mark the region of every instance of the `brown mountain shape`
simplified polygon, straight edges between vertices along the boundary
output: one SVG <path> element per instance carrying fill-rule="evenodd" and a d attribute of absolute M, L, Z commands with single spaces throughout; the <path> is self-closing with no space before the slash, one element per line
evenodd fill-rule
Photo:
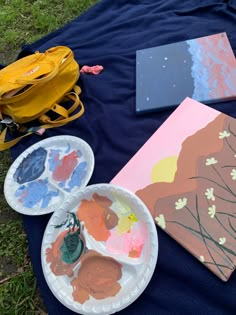
<path fill-rule="evenodd" d="M 153 216 L 154 214 L 154 209 L 156 201 L 161 198 L 169 196 L 170 194 L 176 195 L 184 191 L 191 191 L 195 189 L 197 184 L 195 180 L 188 181 L 182 180 L 184 179 L 196 176 L 197 168 L 197 161 L 199 158 L 199 156 L 207 156 L 221 150 L 223 146 L 222 140 L 214 136 L 223 130 L 225 115 L 220 115 L 213 121 L 193 135 L 188 137 L 182 144 L 182 148 L 178 158 L 177 169 L 173 183 L 154 183 L 148 186 L 143 189 L 137 191 L 136 194 L 146 203 Z"/>
<path fill-rule="evenodd" d="M 233 180 L 231 173 L 236 167 L 236 124 L 235 120 L 221 113 L 217 118 L 205 127 L 186 139 L 183 143 L 181 151 L 178 158 L 177 169 L 173 183 L 154 183 L 136 192 L 148 207 L 154 218 L 163 215 L 165 219 L 165 231 L 169 234 L 194 255 L 198 258 L 204 257 L 205 265 L 215 273 L 223 280 L 227 280 L 235 267 L 236 239 L 236 180 Z M 178 210 L 175 208 L 177 200 L 187 198 L 187 206 Z M 219 133 L 224 131 L 230 132 L 230 136 L 222 139 L 219 138 Z M 206 159 L 214 158 L 218 163 L 211 165 L 206 165 Z M 206 193 L 207 189 L 213 189 L 214 198 L 207 198 Z M 208 209 L 213 206 L 216 210 L 215 215 L 211 218 Z M 225 244 L 218 244 L 223 241 L 225 237 Z"/>

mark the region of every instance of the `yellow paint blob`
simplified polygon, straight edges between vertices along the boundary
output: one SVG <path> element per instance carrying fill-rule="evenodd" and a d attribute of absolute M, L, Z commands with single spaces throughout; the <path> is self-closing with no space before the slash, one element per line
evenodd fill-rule
<path fill-rule="evenodd" d="M 138 222 L 138 220 L 135 214 L 133 213 L 132 213 L 127 217 L 133 222 Z"/>
<path fill-rule="evenodd" d="M 130 231 L 133 224 L 133 222 L 127 217 L 121 217 L 119 220 L 117 227 L 117 231 L 119 235 L 121 235 Z"/>
<path fill-rule="evenodd" d="M 153 183 L 158 182 L 173 182 L 177 168 L 177 164 L 178 156 L 171 156 L 161 160 L 156 164 L 154 166 L 152 170 L 151 176 L 151 180 Z"/>

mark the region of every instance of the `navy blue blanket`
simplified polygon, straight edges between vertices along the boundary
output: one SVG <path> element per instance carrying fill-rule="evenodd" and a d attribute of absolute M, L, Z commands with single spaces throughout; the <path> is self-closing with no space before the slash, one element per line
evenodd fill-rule
<path fill-rule="evenodd" d="M 172 110 L 140 116 L 135 116 L 135 51 L 140 49 L 222 32 L 227 32 L 231 44 L 236 54 L 236 1 L 209 0 L 103 0 L 87 12 L 64 27 L 26 48 L 20 53 L 23 55 L 35 50 L 43 51 L 51 46 L 66 45 L 73 49 L 77 60 L 80 65 L 102 65 L 105 69 L 100 75 L 96 76 L 81 74 L 79 82 L 82 89 L 82 97 L 86 110 L 82 118 L 63 127 L 47 131 L 43 137 L 33 136 L 29 137 L 13 148 L 12 153 L 14 159 L 30 145 L 46 137 L 65 134 L 74 135 L 80 137 L 89 143 L 95 154 L 95 168 L 90 184 L 99 183 L 108 183 L 171 113 Z M 148 286 L 142 295 L 131 305 L 120 313 L 124 315 L 183 314 L 236 314 L 236 273 L 232 275 L 228 282 L 224 283 L 200 263 L 165 233 L 158 229 L 159 243 L 159 256 L 155 272 Z M 41 242 L 46 225 L 50 215 L 35 217 L 23 216 L 24 223 L 29 242 L 30 254 L 34 269 L 43 298 L 49 314 L 63 314 L 68 315 L 72 313 L 57 301 L 46 284 L 42 271 L 40 254 Z M 214 104 L 213 107 L 236 118 L 236 101 Z"/>

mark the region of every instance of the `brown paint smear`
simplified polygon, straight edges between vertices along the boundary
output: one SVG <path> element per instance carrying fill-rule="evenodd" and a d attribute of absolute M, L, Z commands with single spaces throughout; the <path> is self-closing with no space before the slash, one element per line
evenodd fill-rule
<path fill-rule="evenodd" d="M 118 223 L 119 219 L 117 215 L 114 211 L 109 208 L 112 204 L 112 202 L 108 197 L 99 195 L 100 194 L 94 193 L 92 196 L 92 197 L 96 203 L 103 207 L 104 211 L 104 222 L 107 229 L 109 230 L 115 227 Z"/>
<path fill-rule="evenodd" d="M 110 209 L 109 208 L 105 208 L 107 209 L 104 209 L 104 218 L 105 226 L 106 226 L 108 230 L 110 230 L 115 227 L 118 223 L 119 219 L 116 213 Z"/>
<path fill-rule="evenodd" d="M 81 260 L 81 266 L 78 272 L 78 276 L 71 281 L 71 285 L 73 286 L 73 296 L 74 300 L 82 304 L 89 299 L 90 295 L 91 296 L 98 300 L 107 298 L 115 296 L 120 290 L 121 286 L 118 282 L 122 275 L 122 270 L 121 272 L 122 265 L 113 258 L 103 256 L 95 251 L 91 250 L 84 254 L 83 258 Z"/>
<path fill-rule="evenodd" d="M 63 261 L 61 257 L 62 255 L 60 248 L 62 245 L 64 241 L 64 237 L 68 234 L 68 230 L 64 230 L 51 245 L 51 248 L 47 248 L 46 251 L 46 259 L 47 263 L 50 263 L 50 268 L 51 270 L 56 276 L 65 275 L 72 277 L 74 273 L 73 269 L 78 262 L 78 261 L 72 264 L 67 264 Z"/>
<path fill-rule="evenodd" d="M 109 208 L 112 204 L 112 201 L 108 198 L 104 196 L 101 196 L 97 194 L 93 194 L 91 200 L 82 200 L 77 213 L 79 220 L 84 222 L 86 228 L 89 234 L 94 237 L 95 241 L 105 241 L 109 238 L 110 234 L 110 230 L 118 224 L 118 217 L 114 211 Z"/>

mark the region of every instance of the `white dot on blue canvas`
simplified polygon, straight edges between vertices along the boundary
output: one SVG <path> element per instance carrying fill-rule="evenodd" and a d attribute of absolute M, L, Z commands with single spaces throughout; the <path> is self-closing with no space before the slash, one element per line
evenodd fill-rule
<path fill-rule="evenodd" d="M 174 89 L 176 86 L 176 84 L 173 84 Z"/>
<path fill-rule="evenodd" d="M 167 66 L 164 65 L 161 67 L 165 68 Z"/>
<path fill-rule="evenodd" d="M 148 58 L 152 59 L 154 57 L 151 56 Z"/>
<path fill-rule="evenodd" d="M 163 59 L 168 60 L 168 58 L 166 57 Z"/>
<path fill-rule="evenodd" d="M 149 97 L 147 97 L 147 101 L 149 101 Z"/>
<path fill-rule="evenodd" d="M 184 60 L 184 63 L 186 63 L 186 60 Z"/>

